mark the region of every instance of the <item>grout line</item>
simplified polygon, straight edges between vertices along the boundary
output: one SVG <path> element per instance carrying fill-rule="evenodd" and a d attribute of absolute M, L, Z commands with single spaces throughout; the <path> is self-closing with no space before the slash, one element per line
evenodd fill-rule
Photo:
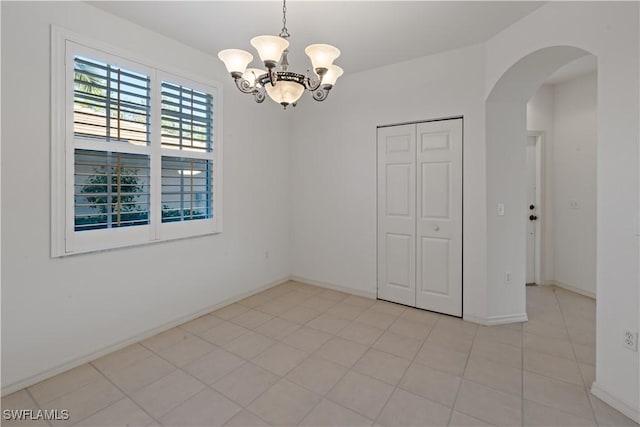
<path fill-rule="evenodd" d="M 586 386 L 582 372 L 580 368 L 578 359 L 567 327 L 562 306 L 555 289 L 552 289 L 554 295 L 559 307 L 564 326 L 567 331 L 567 335 L 576 363 L 578 370 L 583 381 L 583 385 L 582 389 L 585 390 L 586 397 L 590 407 L 593 418 L 597 425 L 599 424 L 591 399 L 588 392 L 586 390 Z"/>
<path fill-rule="evenodd" d="M 43 409 L 39 403 L 37 401 L 32 394 L 28 389 L 28 387 L 25 387 L 24 389 L 27 394 L 32 400 L 35 404 L 38 409 Z M 47 424 L 51 427 L 53 427 L 50 420 L 45 420 Z"/>
<path fill-rule="evenodd" d="M 449 417 L 448 424 L 450 424 L 455 406 L 461 388 L 465 379 L 464 377 L 473 347 L 477 334 L 478 328 L 477 324 L 472 339 L 471 346 L 468 352 L 462 374 L 460 383 L 457 390 L 452 406 L 452 410 Z"/>

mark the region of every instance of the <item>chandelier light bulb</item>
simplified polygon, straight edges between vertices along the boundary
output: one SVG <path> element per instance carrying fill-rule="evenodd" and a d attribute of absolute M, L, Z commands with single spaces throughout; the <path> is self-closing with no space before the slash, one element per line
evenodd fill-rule
<path fill-rule="evenodd" d="M 336 65 L 332 65 L 328 67 L 327 71 L 323 77 L 322 82 L 322 84 L 334 85 L 336 81 L 343 73 L 344 72 L 342 68 Z"/>
<path fill-rule="evenodd" d="M 304 52 L 308 55 L 317 74 L 322 75 L 332 65 L 334 60 L 340 56 L 340 50 L 333 46 L 326 44 L 314 44 L 306 47 Z"/>
<path fill-rule="evenodd" d="M 246 51 L 238 49 L 228 49 L 218 52 L 218 58 L 223 61 L 228 71 L 234 77 L 243 75 L 247 66 L 253 59 L 253 55 Z"/>
<path fill-rule="evenodd" d="M 260 58 L 268 68 L 272 68 L 279 62 L 283 52 L 289 46 L 289 42 L 285 39 L 278 36 L 263 35 L 252 38 L 250 42 L 253 47 L 257 50 Z"/>
<path fill-rule="evenodd" d="M 296 82 L 290 81 L 277 81 L 275 86 L 269 85 L 269 84 L 265 86 L 267 93 L 271 99 L 285 107 L 298 101 L 304 92 L 305 87 Z"/>

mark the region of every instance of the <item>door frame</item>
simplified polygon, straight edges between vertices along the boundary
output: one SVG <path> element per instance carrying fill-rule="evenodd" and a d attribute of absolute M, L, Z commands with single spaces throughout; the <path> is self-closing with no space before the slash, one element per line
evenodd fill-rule
<path fill-rule="evenodd" d="M 376 212 L 376 230 L 375 234 L 376 246 L 376 300 L 381 300 L 379 293 L 379 285 L 378 281 L 379 267 L 378 258 L 379 252 L 378 237 L 379 239 L 378 224 L 379 219 L 378 204 L 378 180 L 379 176 L 378 171 L 378 129 L 382 128 L 412 124 L 416 124 L 431 122 L 460 119 L 462 122 L 461 172 L 461 196 L 462 200 L 461 207 L 461 229 L 462 227 L 461 237 L 461 316 L 452 316 L 460 319 L 464 318 L 464 208 L 464 180 L 465 170 L 464 153 L 465 143 L 464 145 L 465 136 L 464 115 L 456 115 L 430 119 L 393 123 L 376 126 L 375 165 L 376 178 L 375 183 L 375 192 L 376 196 L 375 200 Z M 449 314 L 439 313 L 443 315 Z M 419 309 L 418 307 L 411 307 Z M 425 309 L 420 310 L 429 311 Z"/>
<path fill-rule="evenodd" d="M 535 137 L 535 154 L 536 166 L 535 164 L 536 186 L 535 197 L 538 203 L 536 209 L 538 218 L 535 223 L 535 244 L 534 255 L 535 259 L 534 266 L 534 283 L 538 285 L 542 285 L 541 274 L 542 258 L 541 260 L 542 248 L 542 237 L 543 223 L 545 219 L 544 211 L 545 205 L 543 197 L 544 193 L 544 181 L 543 177 L 544 171 L 545 135 L 545 131 L 527 131 L 527 137 Z"/>

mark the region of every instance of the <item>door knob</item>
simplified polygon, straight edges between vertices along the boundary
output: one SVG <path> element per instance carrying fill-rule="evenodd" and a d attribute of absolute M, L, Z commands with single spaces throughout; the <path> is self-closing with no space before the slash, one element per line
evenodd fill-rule
<path fill-rule="evenodd" d="M 535 209 L 535 207 L 532 203 L 529 207 L 530 211 L 531 210 Z"/>
<path fill-rule="evenodd" d="M 439 229 L 439 226 L 435 225 L 434 227 L 433 225 L 433 230 L 435 231 L 439 231 L 440 227 Z"/>
<path fill-rule="evenodd" d="M 530 215 L 529 219 L 532 221 L 534 221 L 538 219 L 538 217 L 534 215 Z"/>

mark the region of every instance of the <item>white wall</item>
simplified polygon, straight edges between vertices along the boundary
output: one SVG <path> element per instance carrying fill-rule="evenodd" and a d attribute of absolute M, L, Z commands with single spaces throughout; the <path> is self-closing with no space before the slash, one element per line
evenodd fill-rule
<path fill-rule="evenodd" d="M 217 59 L 163 37 L 81 2 L 2 2 L 2 357 L 2 391 L 32 382 L 38 375 L 73 363 L 82 357 L 288 276 L 290 272 L 289 229 L 290 216 L 288 118 L 274 102 L 256 105 L 250 97 L 237 94 L 222 64 Z M 50 24 L 55 24 L 136 54 L 160 64 L 224 83 L 224 232 L 218 235 L 55 259 L 50 258 L 50 136 L 49 77 Z"/>
<path fill-rule="evenodd" d="M 639 174 L 639 63 L 638 2 L 550 2 L 497 35 L 487 43 L 486 95 L 491 94 L 495 84 L 511 66 L 531 53 L 550 46 L 575 46 L 596 55 L 598 59 L 597 95 L 598 105 L 597 132 L 597 303 L 596 381 L 592 389 L 600 397 L 636 420 L 640 419 L 638 403 L 640 399 L 640 364 L 637 353 L 625 349 L 622 344 L 623 329 L 637 330 L 640 324 L 639 307 L 639 244 L 638 240 Z M 487 268 L 491 272 L 502 267 L 490 264 Z M 489 169 L 493 175 L 502 171 Z M 489 286 L 498 287 L 490 282 Z"/>
<path fill-rule="evenodd" d="M 543 249 L 542 282 L 556 284 L 595 297 L 596 287 L 596 197 L 597 175 L 596 171 L 597 127 L 597 76 L 595 72 L 556 84 L 544 84 L 527 104 L 527 130 L 545 131 L 544 179 L 544 207 L 542 245 Z M 578 201 L 578 209 L 569 208 L 571 199 Z"/>
<path fill-rule="evenodd" d="M 466 48 L 356 74 L 347 74 L 339 80 L 334 90 L 323 104 L 305 100 L 297 107 L 296 119 L 292 124 L 292 180 L 293 220 L 292 275 L 344 288 L 363 294 L 376 295 L 376 126 L 454 116 L 464 115 L 464 314 L 483 318 L 486 309 L 484 241 L 484 168 L 483 89 L 484 73 L 483 46 L 473 46 Z M 411 78 L 406 78 L 406 70 L 410 70 Z"/>
<path fill-rule="evenodd" d="M 593 74 L 563 83 L 554 85 L 554 161 L 555 213 L 556 229 L 554 245 L 555 263 L 554 282 L 576 288 L 591 296 L 596 294 L 596 223 L 597 199 L 596 195 L 597 179 L 597 88 L 596 83 L 597 75 Z M 578 209 L 569 208 L 572 200 L 578 201 Z"/>

